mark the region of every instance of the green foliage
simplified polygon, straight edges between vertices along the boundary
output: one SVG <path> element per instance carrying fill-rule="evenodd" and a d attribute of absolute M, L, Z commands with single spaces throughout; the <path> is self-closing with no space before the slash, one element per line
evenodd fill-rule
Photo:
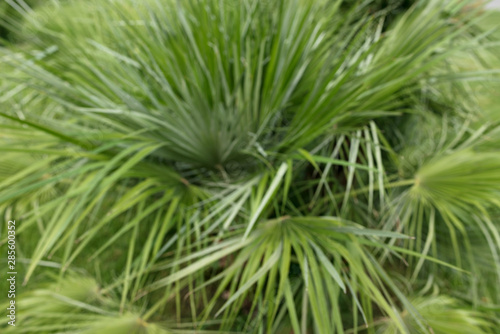
<path fill-rule="evenodd" d="M 8 43 L 23 42 L 22 40 L 19 40 L 19 35 L 15 32 L 23 28 L 23 16 L 31 12 L 33 8 L 42 2 L 39 0 L 5 0 L 0 3 L 0 46 Z"/>
<path fill-rule="evenodd" d="M 500 135 L 498 102 L 488 86 L 498 80 L 498 37 L 482 19 L 491 15 L 466 0 L 409 2 L 280 0 L 189 0 L 53 1 L 23 11 L 11 30 L 24 42 L 0 49 L 0 106 L 0 211 L 5 219 L 17 219 L 19 273 L 26 284 L 19 296 L 19 329 L 25 333 L 202 333 L 206 332 L 307 333 L 494 333 L 500 308 Z M 6 242 L 2 226 L 0 240 Z"/>
<path fill-rule="evenodd" d="M 44 288 L 37 289 L 25 294 L 18 304 L 22 311 L 22 326 L 17 322 L 20 328 L 16 332 L 28 333 L 33 332 L 59 332 L 65 330 L 81 333 L 104 333 L 164 334 L 173 333 L 164 326 L 152 323 L 145 323 L 139 316 L 132 313 L 119 313 L 119 304 L 110 296 L 101 292 L 96 281 L 86 277 L 77 277 L 75 273 L 71 273 L 68 277 L 56 283 L 50 284 Z"/>
<path fill-rule="evenodd" d="M 411 301 L 421 315 L 426 321 L 428 328 L 431 328 L 434 334 L 445 334 L 462 333 L 481 334 L 491 332 L 487 329 L 492 329 L 492 323 L 484 317 L 481 313 L 465 308 L 461 307 L 458 301 L 445 296 L 437 297 L 417 298 Z M 378 331 L 385 334 L 398 333 L 397 328 L 392 324 L 384 324 Z M 408 325 L 411 333 L 427 333 L 418 328 L 409 318 Z M 402 314 L 402 318 L 408 318 L 406 314 Z"/>

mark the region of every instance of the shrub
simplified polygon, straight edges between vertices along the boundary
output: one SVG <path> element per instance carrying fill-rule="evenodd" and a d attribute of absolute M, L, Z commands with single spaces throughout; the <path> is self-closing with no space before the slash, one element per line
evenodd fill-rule
<path fill-rule="evenodd" d="M 21 324 L 26 332 L 153 333 L 192 331 L 283 333 L 418 333 L 494 333 L 500 298 L 499 226 L 500 168 L 498 114 L 485 109 L 484 97 L 492 96 L 485 83 L 497 80 L 497 57 L 489 50 L 498 40 L 477 23 L 485 14 L 467 1 L 419 1 L 396 16 L 384 7 L 337 1 L 283 0 L 266 1 L 174 0 L 53 1 L 23 15 L 24 27 L 17 32 L 25 42 L 2 49 L 2 80 L 0 207 L 5 217 L 16 217 L 18 242 L 29 259 L 22 272 L 28 287 L 19 299 Z"/>

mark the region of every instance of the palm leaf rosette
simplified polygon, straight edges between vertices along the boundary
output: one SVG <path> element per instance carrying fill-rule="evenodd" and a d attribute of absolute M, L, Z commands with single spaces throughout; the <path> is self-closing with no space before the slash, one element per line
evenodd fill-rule
<path fill-rule="evenodd" d="M 495 31 L 481 24 L 484 9 L 468 1 L 418 1 L 406 7 L 382 6 L 369 2 L 286 0 L 253 1 L 196 0 L 51 1 L 32 10 L 19 0 L 15 7 L 24 20 L 16 26 L 16 42 L 1 49 L 1 121 L 0 208 L 5 217 L 16 217 L 20 267 L 25 285 L 18 299 L 19 329 L 25 333 L 202 333 L 206 332 L 309 333 L 457 333 L 466 328 L 471 333 L 494 333 L 500 300 L 499 224 L 500 168 L 498 115 L 490 106 L 488 84 L 498 80 Z"/>

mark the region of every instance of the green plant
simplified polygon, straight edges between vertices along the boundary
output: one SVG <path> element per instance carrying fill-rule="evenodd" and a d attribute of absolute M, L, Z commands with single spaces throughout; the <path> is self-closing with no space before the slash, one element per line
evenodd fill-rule
<path fill-rule="evenodd" d="M 500 186 L 499 119 L 495 111 L 484 111 L 485 84 L 498 80 L 495 54 L 490 51 L 498 39 L 478 24 L 485 14 L 467 1 L 419 1 L 386 24 L 387 10 L 368 10 L 369 1 L 350 4 L 339 1 L 279 0 L 196 0 L 51 1 L 23 17 L 22 34 L 30 44 L 1 49 L 2 79 L 0 209 L 5 218 L 20 221 L 16 230 L 25 265 L 21 269 L 27 287 L 19 300 L 20 327 L 24 332 L 153 333 L 181 332 L 332 333 L 454 333 L 451 323 L 461 317 L 472 333 L 493 333 L 500 300 L 499 223 Z M 78 293 L 77 285 L 91 286 L 92 295 Z M 89 278 L 75 279 L 75 271 Z M 37 284 L 50 284 L 50 288 L 37 288 Z"/>

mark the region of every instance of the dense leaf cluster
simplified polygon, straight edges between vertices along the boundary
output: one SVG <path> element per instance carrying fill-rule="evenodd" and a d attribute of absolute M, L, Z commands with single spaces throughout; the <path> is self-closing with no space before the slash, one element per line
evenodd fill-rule
<path fill-rule="evenodd" d="M 26 285 L 18 298 L 19 325 L 25 333 L 320 333 L 497 334 L 500 308 L 500 101 L 498 95 L 498 34 L 494 29 L 497 13 L 488 13 L 473 1 L 191 0 L 52 0 L 31 9 L 23 0 L 11 3 L 17 18 L 4 14 L 4 47 L 0 48 L 0 211 L 5 218 L 17 220 L 20 269 Z M 7 239 L 2 226 L 0 240 Z"/>

